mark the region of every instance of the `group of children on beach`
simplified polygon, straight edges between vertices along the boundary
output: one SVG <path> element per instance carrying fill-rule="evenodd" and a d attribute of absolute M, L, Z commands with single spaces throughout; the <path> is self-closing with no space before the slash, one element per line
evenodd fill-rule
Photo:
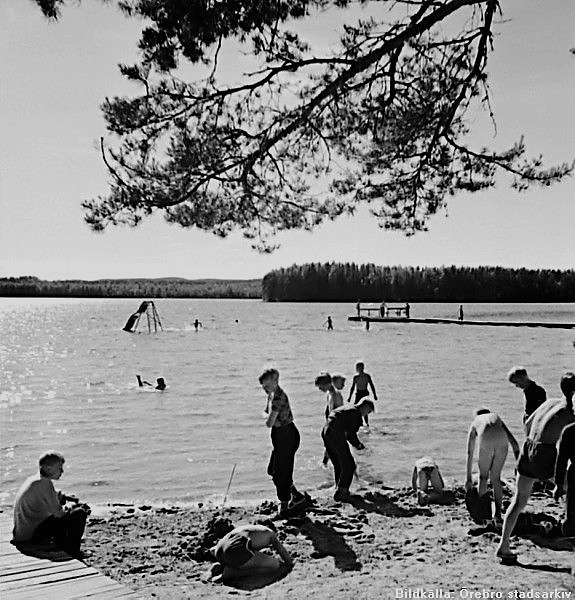
<path fill-rule="evenodd" d="M 524 367 L 514 367 L 508 374 L 509 381 L 524 391 L 525 398 L 524 425 L 526 438 L 522 448 L 499 416 L 488 409 L 478 409 L 468 431 L 465 490 L 475 490 L 480 499 L 488 495 L 488 479 L 492 485 L 495 509 L 494 524 L 503 529 L 496 555 L 505 562 L 514 562 L 517 556 L 510 550 L 510 539 L 519 515 L 526 508 L 534 483 L 555 478 L 553 494 L 557 501 L 564 495 L 567 481 L 566 517 L 561 526 L 564 536 L 575 536 L 575 416 L 573 405 L 575 390 L 575 373 L 565 373 L 559 382 L 563 398 L 546 400 L 546 391 L 529 378 Z M 81 557 L 80 544 L 90 509 L 75 498 L 55 491 L 53 484 L 63 473 L 64 457 L 56 452 L 48 452 L 39 458 L 39 474 L 31 477 L 22 485 L 15 499 L 13 541 L 16 545 L 52 540 L 70 555 Z M 325 421 L 321 433 L 325 449 L 324 462 L 330 461 L 333 465 L 335 484 L 334 501 L 353 502 L 350 487 L 357 467 L 349 444 L 360 450 L 365 448 L 357 435 L 363 423 L 369 428 L 368 414 L 374 413 L 377 396 L 372 377 L 365 371 L 363 362 L 358 362 L 347 402 L 343 400 L 344 375 L 321 372 L 315 379 L 315 386 L 326 395 Z M 272 478 L 279 502 L 278 520 L 298 514 L 312 500 L 295 487 L 293 479 L 295 456 L 300 444 L 300 435 L 295 423 L 287 394 L 279 385 L 279 371 L 271 367 L 260 375 L 259 382 L 267 397 L 263 415 L 266 426 L 270 429 L 272 449 L 267 472 Z M 255 571 L 291 567 L 293 560 L 278 540 L 273 524 L 259 524 L 236 526 L 212 549 L 219 566 L 215 571 L 216 577 L 234 577 Z M 430 457 L 424 457 L 415 464 L 413 481 L 420 503 L 427 503 L 434 493 L 441 495 L 444 485 L 436 464 Z M 517 463 L 516 490 L 506 513 L 502 518 L 503 493 L 500 475 L 507 456 L 508 444 L 512 447 Z M 473 485 L 472 468 L 476 443 L 479 449 L 477 461 L 479 472 L 478 488 Z M 277 550 L 281 560 L 261 552 L 266 546 Z"/>

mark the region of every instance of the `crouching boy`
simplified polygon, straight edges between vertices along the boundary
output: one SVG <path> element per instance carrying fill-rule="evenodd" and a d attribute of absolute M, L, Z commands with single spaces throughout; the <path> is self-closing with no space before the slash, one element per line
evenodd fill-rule
<path fill-rule="evenodd" d="M 268 526 L 261 524 L 253 524 L 238 526 L 224 536 L 210 551 L 220 564 L 212 569 L 213 581 L 226 581 L 259 573 L 279 570 L 283 567 L 290 569 L 293 565 L 293 559 L 278 539 L 274 524 L 269 521 Z M 268 547 L 274 549 L 279 555 L 281 559 L 262 552 L 261 550 Z"/>

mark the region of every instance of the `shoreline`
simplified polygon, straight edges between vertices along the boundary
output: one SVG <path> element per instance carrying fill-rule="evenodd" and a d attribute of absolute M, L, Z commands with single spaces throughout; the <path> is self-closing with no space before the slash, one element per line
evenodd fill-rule
<path fill-rule="evenodd" d="M 513 545 L 519 554 L 519 564 L 504 566 L 494 557 L 498 532 L 476 526 L 469 518 L 463 500 L 463 489 L 455 486 L 456 503 L 449 505 L 418 506 L 411 488 L 374 489 L 355 496 L 353 504 L 339 504 L 329 498 L 318 498 L 305 517 L 276 522 L 279 538 L 296 560 L 295 568 L 277 581 L 246 580 L 236 587 L 213 584 L 206 575 L 212 562 L 206 561 L 204 537 L 212 517 L 228 518 L 235 524 L 270 518 L 276 509 L 276 502 L 234 503 L 223 508 L 199 503 L 195 506 L 116 505 L 108 515 L 91 515 L 86 531 L 86 563 L 138 591 L 143 598 L 171 600 L 201 597 L 209 600 L 237 594 L 258 598 L 305 598 L 354 599 L 438 597 L 477 597 L 465 594 L 487 590 L 508 597 L 554 597 L 526 595 L 529 591 L 575 593 L 575 577 L 569 573 L 575 562 L 573 541 L 537 536 L 515 537 Z M 563 507 L 544 494 L 539 492 L 527 508 L 528 513 L 543 513 L 556 519 L 562 518 Z"/>

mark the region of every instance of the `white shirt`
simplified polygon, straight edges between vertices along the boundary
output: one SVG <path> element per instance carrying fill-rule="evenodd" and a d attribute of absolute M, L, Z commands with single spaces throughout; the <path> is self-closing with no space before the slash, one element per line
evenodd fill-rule
<path fill-rule="evenodd" d="M 51 479 L 42 476 L 38 474 L 28 478 L 19 490 L 16 496 L 14 510 L 14 518 L 13 541 L 22 542 L 31 540 L 35 529 L 50 516 L 61 517 L 65 512 L 60 504 L 58 496 Z"/>

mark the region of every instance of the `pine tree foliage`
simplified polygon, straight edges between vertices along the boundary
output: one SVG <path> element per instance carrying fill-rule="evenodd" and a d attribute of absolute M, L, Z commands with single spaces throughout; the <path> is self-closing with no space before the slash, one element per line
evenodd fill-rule
<path fill-rule="evenodd" d="M 95 231 L 117 223 L 136 225 L 145 217 L 159 210 L 170 223 L 207 230 L 224 237 L 239 229 L 260 251 L 274 250 L 273 236 L 280 230 L 307 229 L 366 205 L 382 227 L 411 234 L 427 228 L 430 217 L 446 206 L 449 197 L 461 191 L 473 192 L 493 187 L 500 170 L 510 174 L 513 187 L 521 191 L 533 184 L 550 185 L 571 173 L 574 166 L 566 163 L 545 169 L 541 157 L 527 158 L 523 139 L 504 151 L 469 146 L 471 119 L 481 109 L 492 117 L 487 66 L 494 42 L 493 31 L 502 14 L 499 0 L 383 0 L 360 3 L 371 6 L 371 17 L 348 22 L 330 53 L 321 52 L 302 34 L 300 25 L 322 19 L 328 11 L 350 11 L 359 3 L 343 0 L 116 0 L 126 16 L 145 19 L 139 45 L 141 59 L 135 65 L 121 65 L 122 74 L 135 85 L 135 95 L 107 98 L 102 107 L 110 135 L 100 148 L 110 175 L 109 194 L 83 202 L 86 220 Z M 248 52 L 258 66 L 231 85 L 221 77 L 221 66 L 233 53 Z M 47 16 L 56 17 L 66 0 L 35 0 Z M 180 76 L 189 64 L 203 68 L 204 76 L 190 82 Z"/>

